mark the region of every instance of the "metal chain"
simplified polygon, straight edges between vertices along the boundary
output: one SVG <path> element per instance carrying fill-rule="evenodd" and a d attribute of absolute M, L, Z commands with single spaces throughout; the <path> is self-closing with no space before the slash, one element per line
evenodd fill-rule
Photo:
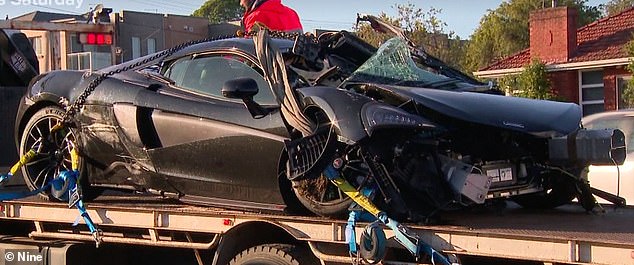
<path fill-rule="evenodd" d="M 272 37 L 283 39 L 294 39 L 303 34 L 299 33 L 291 33 L 280 31 L 270 31 L 269 34 Z M 250 34 L 251 36 L 255 35 L 256 32 L 251 32 Z"/>
<path fill-rule="evenodd" d="M 220 38 L 210 39 L 206 39 L 187 42 L 176 46 L 158 53 L 152 56 L 137 62 L 133 64 L 104 73 L 99 74 L 96 78 L 92 80 L 89 84 L 77 98 L 72 105 L 68 106 L 62 118 L 63 123 L 69 123 L 71 118 L 78 113 L 85 104 L 88 97 L 93 93 L 97 86 L 101 84 L 106 78 L 138 67 L 160 58 L 169 56 L 189 46 L 204 42 L 234 37 L 225 36 Z"/>
<path fill-rule="evenodd" d="M 224 36 L 191 41 L 184 43 L 163 51 L 145 59 L 124 67 L 104 73 L 99 74 L 96 78 L 92 80 L 89 84 L 71 105 L 67 107 L 62 119 L 62 123 L 66 124 L 70 123 L 72 118 L 78 113 L 85 104 L 87 99 L 102 82 L 109 77 L 141 66 L 155 60 L 167 57 L 181 50 L 190 46 L 206 42 L 214 41 L 238 37 L 238 35 L 234 35 L 230 36 Z M 291 39 L 293 40 L 303 34 L 297 33 L 290 33 L 279 31 L 270 31 L 269 36 L 282 39 Z M 253 37 L 257 32 L 249 32 L 242 37 Z"/>

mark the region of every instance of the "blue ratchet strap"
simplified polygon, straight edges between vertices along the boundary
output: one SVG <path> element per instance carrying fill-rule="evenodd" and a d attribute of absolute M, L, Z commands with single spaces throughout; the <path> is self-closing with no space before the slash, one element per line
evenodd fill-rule
<path fill-rule="evenodd" d="M 79 211 L 81 216 L 84 220 L 86 225 L 95 239 L 98 248 L 101 241 L 100 235 L 88 213 L 82 200 L 78 197 L 72 195 L 77 193 L 77 179 L 80 173 L 76 170 L 71 170 L 69 171 L 62 171 L 59 175 L 40 188 L 32 191 L 9 192 L 5 193 L 0 193 L 0 201 L 14 200 L 29 197 L 46 191 L 51 189 L 51 194 L 54 194 L 56 198 L 65 201 L 69 201 L 69 208 L 76 207 Z M 12 175 L 11 173 L 0 176 L 0 181 L 10 178 Z M 73 226 L 76 226 L 78 222 L 74 222 Z"/>
<path fill-rule="evenodd" d="M 363 222 L 372 222 L 378 219 L 366 211 L 361 209 L 359 210 L 350 210 L 349 216 L 345 231 L 346 241 L 349 245 L 349 251 L 351 255 L 356 255 L 358 251 L 356 241 L 356 223 L 360 221 Z"/>
<path fill-rule="evenodd" d="M 79 171 L 75 170 L 61 172 L 56 180 L 63 180 L 55 183 L 52 188 L 52 193 L 59 192 L 57 198 L 64 201 L 68 201 L 69 203 L 68 207 L 71 208 L 74 206 L 79 210 L 80 214 L 89 230 L 93 236 L 98 247 L 101 242 L 100 234 L 88 213 L 83 202 L 78 194 L 78 185 Z M 73 226 L 77 226 L 78 220 L 73 223 Z"/>
<path fill-rule="evenodd" d="M 395 235 L 395 239 L 401 244 L 407 248 L 410 252 L 418 257 L 420 256 L 420 253 L 424 253 L 430 257 L 432 264 L 451 265 L 453 264 L 445 257 L 429 245 L 423 242 L 415 235 L 410 235 L 411 232 L 409 232 L 407 227 L 392 219 L 388 217 L 384 212 L 379 215 L 379 219 L 387 226 L 394 231 Z"/>
<path fill-rule="evenodd" d="M 32 191 L 28 191 L 12 192 L 0 193 L 0 201 L 3 201 L 20 199 L 32 196 L 45 191 L 46 190 L 47 190 L 52 186 L 54 182 L 58 182 L 57 178 L 56 180 L 49 181 L 47 184 L 40 188 Z"/>
<path fill-rule="evenodd" d="M 345 235 L 347 244 L 348 242 L 349 248 L 349 253 L 352 255 L 356 256 L 357 252 L 356 237 L 355 227 L 358 220 L 358 217 L 359 211 L 353 210 L 354 211 L 350 211 L 348 221 L 346 226 Z"/>
<path fill-rule="evenodd" d="M 71 187 L 76 187 L 76 181 L 79 175 L 79 172 L 75 170 L 68 171 L 63 171 L 54 179 L 59 181 L 52 181 L 51 194 L 52 196 L 62 201 L 69 201 L 70 196 Z"/>
<path fill-rule="evenodd" d="M 449 265 L 453 264 L 445 257 L 435 250 L 429 245 L 421 241 L 414 233 L 410 233 L 407 227 L 388 217 L 386 213 L 376 208 L 370 201 L 366 201 L 366 205 L 360 205 L 369 212 L 375 211 L 377 218 L 394 232 L 396 240 L 419 259 L 422 252 L 430 256 L 432 264 Z M 325 176 L 332 181 L 340 178 L 338 170 L 333 165 L 329 165 L 324 171 Z M 369 210 L 366 207 L 374 208 Z M 343 192 L 350 196 L 347 192 Z M 349 183 L 344 183 L 349 186 Z"/>
<path fill-rule="evenodd" d="M 360 221 L 365 222 L 372 222 L 377 220 L 377 218 L 366 211 L 356 203 L 354 203 L 349 207 L 351 208 L 348 220 L 345 231 L 346 241 L 349 245 L 349 252 L 355 255 L 357 254 L 356 235 L 356 223 Z M 363 188 L 361 192 L 367 197 L 372 197 L 375 189 L 367 188 Z"/>
<path fill-rule="evenodd" d="M 0 175 L 0 183 L 4 182 L 4 181 L 9 179 L 14 175 L 12 174 L 10 172 L 5 174 Z"/>
<path fill-rule="evenodd" d="M 76 208 L 80 211 L 80 216 L 83 218 L 86 225 L 93 236 L 94 240 L 95 240 L 96 248 L 100 248 L 99 247 L 103 240 L 101 231 L 97 229 L 94 223 L 90 217 L 88 213 L 82 200 L 80 198 L 75 204 Z M 76 221 L 72 226 L 76 226 L 78 222 Z"/>
<path fill-rule="evenodd" d="M 84 220 L 86 224 L 86 225 L 92 234 L 98 233 L 98 231 L 96 228 L 85 207 L 82 200 L 79 200 L 75 205 L 78 210 L 79 210 L 80 214 L 80 215 Z"/>

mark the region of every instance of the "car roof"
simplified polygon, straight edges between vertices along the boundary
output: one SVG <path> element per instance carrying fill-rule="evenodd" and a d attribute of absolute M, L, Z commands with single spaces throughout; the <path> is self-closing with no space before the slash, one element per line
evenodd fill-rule
<path fill-rule="evenodd" d="M 601 129 L 610 127 L 610 128 L 614 127 L 621 130 L 625 135 L 625 139 L 628 153 L 634 152 L 634 146 L 631 145 L 634 141 L 634 109 L 625 109 L 623 110 L 602 112 L 587 116 L 582 119 L 582 124 L 588 128 Z M 628 158 L 629 161 L 632 158 Z"/>
<path fill-rule="evenodd" d="M 582 122 L 585 123 L 591 122 L 597 120 L 606 119 L 610 119 L 622 117 L 634 117 L 634 109 L 621 109 L 623 110 L 609 111 L 603 112 L 590 115 L 583 117 Z"/>
<path fill-rule="evenodd" d="M 161 60 L 162 61 L 168 61 L 188 55 L 210 51 L 225 50 L 239 50 L 255 56 L 255 46 L 252 38 L 241 38 L 234 37 L 208 41 L 188 46 Z M 157 62 L 150 59 L 158 54 L 150 54 L 148 55 L 116 65 L 114 65 L 98 70 L 99 72 L 106 73 L 129 67 L 134 67 L 127 70 L 145 68 L 152 64 L 156 64 Z M 272 39 L 273 45 L 277 46 L 283 54 L 291 51 L 294 44 L 294 41 L 286 39 Z"/>
<path fill-rule="evenodd" d="M 189 46 L 175 53 L 165 60 L 169 60 L 181 57 L 186 55 L 215 50 L 222 50 L 237 49 L 248 53 L 255 56 L 255 46 L 252 38 L 229 38 L 225 39 L 222 39 L 205 42 Z M 274 45 L 278 47 L 282 52 L 286 52 L 292 49 L 294 41 L 286 39 L 272 39 Z"/>

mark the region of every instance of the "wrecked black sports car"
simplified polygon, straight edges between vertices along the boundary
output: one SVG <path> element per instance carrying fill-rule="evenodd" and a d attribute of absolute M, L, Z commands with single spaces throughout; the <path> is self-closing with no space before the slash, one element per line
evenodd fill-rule
<path fill-rule="evenodd" d="M 261 37 L 220 39 L 188 46 L 160 60 L 158 72 L 145 70 L 158 62 L 152 61 L 113 75 L 98 85 L 74 118 L 71 128 L 54 133 L 51 143 L 42 146 L 38 156 L 22 169 L 26 183 L 33 190 L 44 185 L 61 171 L 70 168 L 69 151 L 77 147 L 81 155 L 83 198 L 95 197 L 104 188 L 124 189 L 153 193 L 190 202 L 237 208 L 278 211 L 307 209 L 319 215 L 338 216 L 346 212 L 353 201 L 324 175 L 324 171 L 334 165 L 338 175 L 359 191 L 366 191 L 376 204 L 397 218 L 415 220 L 441 210 L 463 205 L 482 204 L 488 199 L 509 198 L 526 207 L 552 208 L 577 199 L 588 209 L 593 207 L 594 199 L 584 174 L 587 165 L 622 163 L 625 157 L 623 134 L 617 130 L 587 130 L 580 127 L 581 111 L 575 104 L 510 97 L 457 71 L 398 37 L 390 40 L 377 49 L 343 30 L 317 37 L 297 36 L 291 39 Z M 32 81 L 18 112 L 16 130 L 21 155 L 25 154 L 62 119 L 65 109 L 99 73 L 71 71 L 57 71 L 40 75 Z M 114 66 L 101 71 L 110 72 L 123 66 Z"/>

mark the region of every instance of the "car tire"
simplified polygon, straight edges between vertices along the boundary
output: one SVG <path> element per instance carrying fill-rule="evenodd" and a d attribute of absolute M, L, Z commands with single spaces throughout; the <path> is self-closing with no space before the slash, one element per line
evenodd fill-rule
<path fill-rule="evenodd" d="M 296 196 L 300 203 L 310 211 L 320 216 L 337 218 L 344 217 L 349 212 L 349 208 L 352 203 L 352 199 L 346 195 L 336 186 L 331 182 L 323 174 L 317 178 L 300 180 L 291 182 Z"/>
<path fill-rule="evenodd" d="M 286 244 L 267 244 L 265 245 L 261 245 L 249 248 L 236 255 L 229 263 L 229 265 L 315 265 L 320 264 L 317 258 L 305 248 Z"/>
<path fill-rule="evenodd" d="M 27 187 L 32 191 L 40 188 L 53 178 L 57 176 L 61 171 L 70 169 L 70 150 L 71 146 L 76 146 L 76 135 L 71 129 L 64 129 L 52 136 L 52 143 L 57 148 L 50 148 L 51 152 L 44 146 L 41 151 L 31 162 L 22 167 L 22 176 Z M 54 106 L 49 106 L 41 109 L 34 113 L 26 124 L 22 132 L 19 151 L 21 156 L 27 153 L 35 144 L 38 138 L 50 134 L 50 129 L 62 119 L 64 112 L 60 107 Z M 83 197 L 86 201 L 91 200 L 100 195 L 102 191 L 101 189 L 91 188 L 88 183 L 85 171 L 86 166 L 81 156 L 79 160 L 80 178 L 80 186 Z M 44 200 L 57 200 L 48 190 L 37 195 Z M 57 149 L 62 151 L 52 151 L 52 149 Z"/>

